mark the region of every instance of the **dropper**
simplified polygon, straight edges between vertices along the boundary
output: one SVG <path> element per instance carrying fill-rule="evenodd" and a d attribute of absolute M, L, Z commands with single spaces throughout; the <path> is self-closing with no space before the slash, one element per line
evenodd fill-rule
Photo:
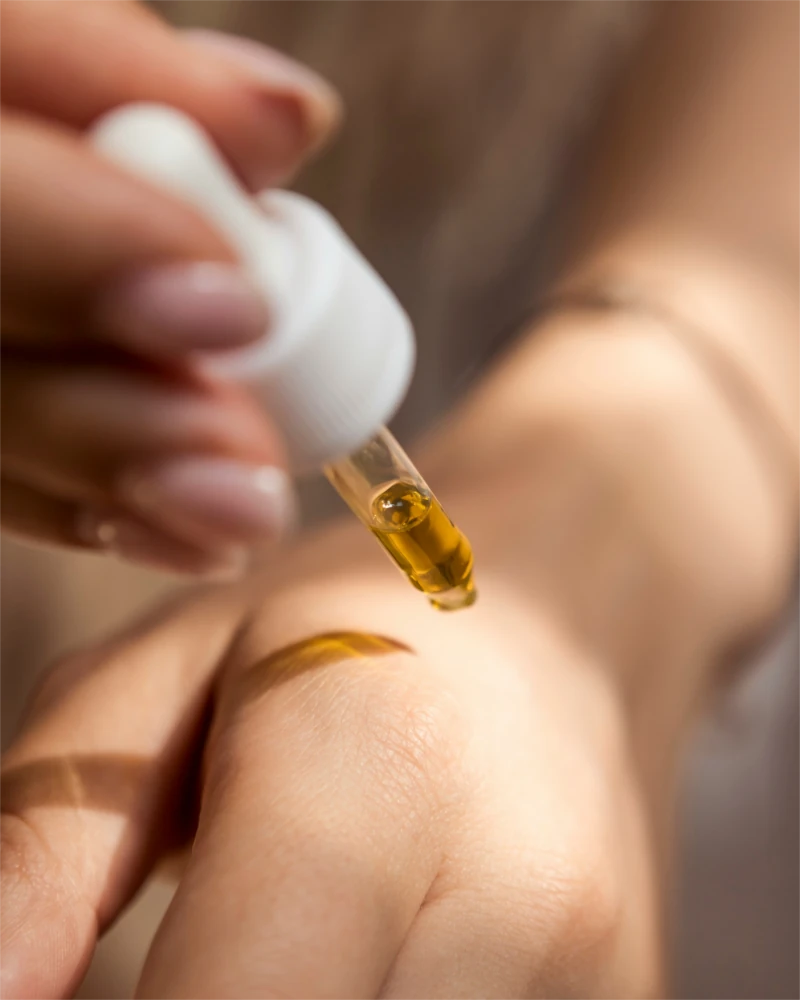
<path fill-rule="evenodd" d="M 454 526 L 413 464 L 385 426 L 402 402 L 413 372 L 415 349 L 411 323 L 396 298 L 328 213 L 314 202 L 291 192 L 273 190 L 252 198 L 241 186 L 202 128 L 178 110 L 155 104 L 135 104 L 113 111 L 98 122 L 91 135 L 96 148 L 121 166 L 192 204 L 227 238 L 270 306 L 270 329 L 256 345 L 231 352 L 214 364 L 218 373 L 248 385 L 279 427 L 287 446 L 291 469 L 296 474 L 322 469 L 342 498 L 377 538 L 407 578 L 440 610 L 455 610 L 475 603 L 471 549 L 464 535 Z"/>

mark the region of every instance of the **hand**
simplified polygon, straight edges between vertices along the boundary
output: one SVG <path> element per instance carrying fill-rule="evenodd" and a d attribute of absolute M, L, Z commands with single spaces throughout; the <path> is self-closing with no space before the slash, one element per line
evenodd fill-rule
<path fill-rule="evenodd" d="M 329 527 L 287 551 L 278 571 L 203 595 L 61 667 L 45 685 L 4 765 L 2 954 L 7 996 L 64 996 L 79 982 L 97 936 L 126 904 L 163 852 L 194 832 L 192 853 L 170 910 L 156 937 L 139 988 L 144 996 L 648 996 L 660 991 L 661 976 L 657 886 L 664 881 L 681 752 L 693 718 L 724 681 L 730 652 L 755 635 L 774 609 L 790 564 L 779 519 L 758 515 L 761 485 L 736 422 L 674 338 L 659 336 L 638 315 L 603 313 L 596 318 L 556 316 L 502 364 L 427 447 L 420 463 L 474 546 L 480 599 L 475 607 L 451 616 L 435 614 L 380 555 L 371 536 L 356 523 Z M 321 646 L 303 641 L 331 633 L 340 637 Z M 719 494 L 749 501 L 727 507 Z"/>
<path fill-rule="evenodd" d="M 451 616 L 435 614 L 377 554 L 359 525 L 346 525 L 309 540 L 285 564 L 293 574 L 210 591 L 88 654 L 73 658 L 50 675 L 4 764 L 3 909 L 4 996 L 63 996 L 78 984 L 97 936 L 121 911 L 166 847 L 174 846 L 194 814 L 196 764 L 210 705 L 212 717 L 200 782 L 200 812 L 190 860 L 148 959 L 139 990 L 142 996 L 424 997 L 647 996 L 658 990 L 659 972 L 653 881 L 643 806 L 627 743 L 628 711 L 609 675 L 546 615 L 495 582 L 472 610 Z"/>
<path fill-rule="evenodd" d="M 329 87 L 309 71 L 259 45 L 210 33 L 177 34 L 136 4 L 11 0 L 2 6 L 2 308 L 3 526 L 39 540 L 77 546 L 108 546 L 124 557 L 195 573 L 235 565 L 242 545 L 277 533 L 289 515 L 290 494 L 280 442 L 269 421 L 241 390 L 216 384 L 194 371 L 195 353 L 237 347 L 260 337 L 266 328 L 268 306 L 247 283 L 229 246 L 191 209 L 94 155 L 81 132 L 99 116 L 117 105 L 141 99 L 171 104 L 198 119 L 254 190 L 283 180 L 329 133 L 337 114 L 337 101 Z"/>

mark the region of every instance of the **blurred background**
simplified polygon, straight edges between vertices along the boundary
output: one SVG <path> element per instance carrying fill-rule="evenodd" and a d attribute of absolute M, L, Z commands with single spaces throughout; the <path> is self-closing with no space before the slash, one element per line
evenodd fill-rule
<path fill-rule="evenodd" d="M 650 4 L 616 0 L 528 2 L 438 0 L 425 3 L 294 0 L 178 0 L 151 4 L 180 27 L 210 27 L 257 38 L 293 55 L 326 75 L 343 93 L 348 118 L 334 147 L 302 175 L 296 187 L 329 207 L 398 294 L 415 322 L 421 352 L 414 386 L 396 424 L 404 440 L 448 408 L 503 346 L 529 312 L 557 254 L 560 213 L 594 112 L 648 21 Z M 791 614 L 758 660 L 714 709 L 698 736 L 686 777 L 675 897 L 674 994 L 681 997 L 798 997 L 798 980 L 798 808 L 798 623 Z M 173 580 L 94 557 L 47 552 L 7 542 L 3 545 L 2 734 L 7 744 L 36 674 L 56 657 L 111 630 L 176 585 Z M 131 996 L 147 944 L 171 894 L 169 882 L 152 882 L 101 944 L 79 997 L 110 998 Z M 303 496 L 307 521 L 325 517 L 336 501 L 325 485 L 310 483 Z"/>

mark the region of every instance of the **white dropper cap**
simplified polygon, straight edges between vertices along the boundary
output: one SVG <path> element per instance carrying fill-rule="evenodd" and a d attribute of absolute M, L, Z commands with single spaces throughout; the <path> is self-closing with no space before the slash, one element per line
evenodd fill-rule
<path fill-rule="evenodd" d="M 117 163 L 191 203 L 227 238 L 270 306 L 270 328 L 257 344 L 228 353 L 214 363 L 214 370 L 251 386 L 279 427 L 288 446 L 293 471 L 308 471 L 356 450 L 393 416 L 405 395 L 413 371 L 415 348 L 411 322 L 389 289 L 327 212 L 309 199 L 285 191 L 269 191 L 253 199 L 243 189 L 201 128 L 185 115 L 169 107 L 137 103 L 112 112 L 99 121 L 91 134 L 95 147 Z"/>

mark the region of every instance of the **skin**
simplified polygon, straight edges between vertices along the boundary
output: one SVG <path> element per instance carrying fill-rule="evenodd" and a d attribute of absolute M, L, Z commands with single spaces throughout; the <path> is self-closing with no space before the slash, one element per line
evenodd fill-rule
<path fill-rule="evenodd" d="M 434 613 L 383 558 L 358 523 L 327 527 L 288 552 L 280 569 L 185 600 L 107 644 L 62 663 L 43 684 L 20 736 L 4 758 L 3 915 L 5 996 L 68 996 L 86 967 L 97 934 L 112 921 L 162 854 L 190 835 L 194 843 L 173 903 L 153 943 L 138 991 L 141 996 L 570 996 L 643 997 L 663 992 L 661 890 L 668 881 L 674 789 L 690 724 L 723 681 L 729 653 L 768 622 L 785 581 L 725 591 L 726 580 L 759 580 L 752 549 L 703 522 L 683 546 L 663 548 L 663 526 L 638 499 L 619 454 L 619 414 L 649 429 L 629 458 L 689 451 L 702 463 L 706 446 L 730 458 L 720 488 L 740 491 L 752 473 L 752 458 L 726 408 L 675 340 L 653 335 L 636 316 L 560 316 L 541 327 L 422 455 L 446 505 L 474 542 L 482 597 L 474 608 L 451 616 Z M 447 447 L 481 418 L 481 405 L 501 406 L 515 413 L 533 397 L 537 408 L 523 423 L 530 461 L 516 474 L 475 485 L 468 454 Z M 389 648 L 321 660 L 307 653 L 304 639 L 343 631 L 389 638 Z M 642 394 L 628 372 L 646 365 L 666 373 L 658 396 Z M 576 379 L 588 363 L 602 375 L 581 393 L 592 419 L 573 419 Z M 680 460 L 659 482 L 673 483 L 669 510 L 695 476 Z M 490 515 L 499 491 L 507 499 L 502 520 Z M 524 360 L 530 361 L 526 387 L 516 383 Z M 672 419 L 679 401 L 686 420 Z"/>
<path fill-rule="evenodd" d="M 690 725 L 729 676 L 731 662 L 769 627 L 789 593 L 796 542 L 797 462 L 793 442 L 798 387 L 785 371 L 796 347 L 798 236 L 786 210 L 796 196 L 798 113 L 784 79 L 797 69 L 797 7 L 788 4 L 668 5 L 629 82 L 612 103 L 577 215 L 574 246 L 557 286 L 558 300 L 418 454 L 420 466 L 474 546 L 480 599 L 474 608 L 451 616 L 435 614 L 381 557 L 363 527 L 343 521 L 296 543 L 275 570 L 191 597 L 55 669 L 4 761 L 3 870 L 3 971 L 5 996 L 66 996 L 80 979 L 96 940 L 165 851 L 191 836 L 192 852 L 145 965 L 140 996 L 643 997 L 666 991 L 661 957 L 677 776 Z M 679 64 L 688 102 L 664 85 Z M 641 94 L 649 114 L 660 130 L 642 127 Z M 739 89 L 759 100 L 720 100 Z M 609 188 L 607 172 L 630 180 Z M 760 137 L 740 152 L 742 134 Z M 334 654 L 320 656 L 321 634 Z"/>
<path fill-rule="evenodd" d="M 5 761 L 10 811 L 27 815 L 50 842 L 66 845 L 59 891 L 45 890 L 30 865 L 47 860 L 28 820 L 10 820 L 5 828 L 4 972 L 9 997 L 68 993 L 80 977 L 97 932 L 127 899 L 163 841 L 166 822 L 181 826 L 173 806 L 185 798 L 188 763 L 221 651 L 227 667 L 214 696 L 214 722 L 206 750 L 199 828 L 175 901 L 155 941 L 138 991 L 144 996 L 455 996 L 578 995 L 649 995 L 658 969 L 649 851 L 641 803 L 628 771 L 618 697 L 606 679 L 560 635 L 505 603 L 488 600 L 462 621 L 432 614 L 402 580 L 375 568 L 366 548 L 364 572 L 351 572 L 335 598 L 302 586 L 271 592 L 265 581 L 256 601 L 215 593 L 112 651 L 35 707 L 29 737 Z M 402 612 L 409 652 L 394 649 L 314 663 L 302 644 L 277 664 L 264 658 L 301 636 L 342 626 L 371 636 L 396 627 L 396 612 Z M 361 542 L 349 529 L 324 545 L 335 572 L 339 547 Z M 152 698 L 130 697 L 134 689 L 150 689 Z M 162 655 L 181 630 L 174 656 Z M 33 920 L 38 934 L 24 940 Z"/>

